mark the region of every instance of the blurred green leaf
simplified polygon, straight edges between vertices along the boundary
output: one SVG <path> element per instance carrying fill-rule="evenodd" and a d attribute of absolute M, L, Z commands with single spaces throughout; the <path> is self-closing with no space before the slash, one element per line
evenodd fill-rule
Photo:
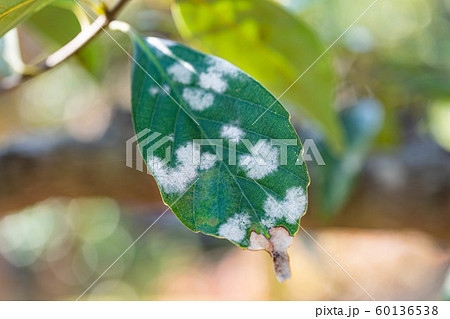
<path fill-rule="evenodd" d="M 432 135 L 438 144 L 442 147 L 448 151 L 450 151 L 450 100 L 436 100 L 438 101 L 433 101 L 428 109 L 428 115 L 427 113 L 429 129 Z"/>
<path fill-rule="evenodd" d="M 0 5 L 0 37 L 4 35 L 8 31 L 13 28 L 23 20 L 24 20 L 45 6 L 49 4 L 52 0 L 4 0 Z"/>
<path fill-rule="evenodd" d="M 341 117 L 348 141 L 344 152 L 339 156 L 334 155 L 325 144 L 318 139 L 314 139 L 319 151 L 326 165 L 314 167 L 316 173 L 318 178 L 315 179 L 316 189 L 315 195 L 320 208 L 320 212 L 326 216 L 329 216 L 339 210 L 346 201 L 352 190 L 355 181 L 362 168 L 364 161 L 374 142 L 383 122 L 383 110 L 378 101 L 371 99 L 362 99 L 353 106 L 345 110 L 341 113 Z"/>
<path fill-rule="evenodd" d="M 26 25 L 42 39 L 51 50 L 56 50 L 70 41 L 81 31 L 81 27 L 76 16 L 72 11 L 77 5 L 73 3 L 62 3 L 48 6 L 35 14 L 26 21 Z M 77 59 L 83 67 L 96 77 L 100 77 L 105 70 L 105 66 L 108 60 L 108 56 L 105 52 L 100 39 L 96 38 L 80 50 L 76 55 Z"/>
<path fill-rule="evenodd" d="M 259 80 L 279 97 L 325 50 L 315 33 L 304 23 L 275 3 L 265 0 L 245 0 L 241 1 L 221 0 L 206 0 L 190 1 L 178 0 L 173 9 L 174 18 L 181 34 L 187 39 L 199 39 L 194 43 L 209 51 L 230 61 Z M 344 144 L 341 126 L 333 107 L 334 99 L 335 76 L 329 56 L 325 54 L 296 84 L 289 89 L 283 97 L 318 123 L 327 140 L 335 150 L 341 150 Z"/>
<path fill-rule="evenodd" d="M 240 247 L 249 247 L 252 231 L 270 237 L 275 227 L 284 226 L 284 236 L 293 235 L 297 232 L 299 219 L 305 211 L 307 202 L 306 191 L 309 179 L 305 163 L 296 164 L 303 148 L 289 120 L 289 114 L 278 101 L 255 125 L 251 125 L 257 116 L 276 100 L 262 85 L 230 63 L 217 57 L 204 54 L 172 41 L 134 36 L 134 58 L 146 71 L 134 64 L 132 72 L 132 101 L 134 124 L 143 156 L 158 184 L 164 200 L 185 226 L 194 231 L 228 239 Z M 280 163 L 279 147 L 271 145 L 270 139 L 290 139 L 297 143 L 287 147 L 287 163 Z M 202 147 L 197 162 L 192 155 L 198 144 L 194 144 L 196 139 L 222 139 L 223 144 L 209 144 Z M 259 154 L 265 158 L 266 162 L 258 163 L 255 155 L 251 154 L 243 142 L 244 137 L 259 150 Z M 228 151 L 234 144 L 238 154 L 234 164 Z"/>

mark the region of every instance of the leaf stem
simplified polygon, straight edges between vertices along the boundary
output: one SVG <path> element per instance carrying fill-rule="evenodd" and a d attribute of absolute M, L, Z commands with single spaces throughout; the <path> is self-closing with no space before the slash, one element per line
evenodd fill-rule
<path fill-rule="evenodd" d="M 55 52 L 50 55 L 43 61 L 35 65 L 30 66 L 31 73 L 25 73 L 20 75 L 13 81 L 0 81 L 0 93 L 13 89 L 29 79 L 41 74 L 55 67 L 70 58 L 78 52 L 99 34 L 101 30 L 108 26 L 115 18 L 119 12 L 129 0 L 119 0 L 111 9 L 105 8 L 104 14 L 100 15 L 87 27 L 82 29 L 82 31 L 69 42 Z"/>

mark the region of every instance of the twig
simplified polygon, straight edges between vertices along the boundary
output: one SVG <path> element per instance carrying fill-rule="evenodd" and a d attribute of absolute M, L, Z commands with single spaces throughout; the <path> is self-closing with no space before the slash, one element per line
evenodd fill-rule
<path fill-rule="evenodd" d="M 81 50 L 86 45 L 104 28 L 108 26 L 115 18 L 118 13 L 129 0 L 120 0 L 110 9 L 105 9 L 104 13 L 96 18 L 88 27 L 83 29 L 78 35 L 65 45 L 49 56 L 42 62 L 29 67 L 33 72 L 29 74 L 22 74 L 12 81 L 0 81 L 0 93 L 10 90 L 18 86 L 27 80 L 43 73 L 53 68 L 71 57 Z"/>

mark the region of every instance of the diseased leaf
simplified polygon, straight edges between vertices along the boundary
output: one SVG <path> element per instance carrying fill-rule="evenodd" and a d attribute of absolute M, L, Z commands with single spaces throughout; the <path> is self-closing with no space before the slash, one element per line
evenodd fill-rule
<path fill-rule="evenodd" d="M 0 5 L 0 37 L 4 35 L 8 31 L 13 28 L 23 20 L 29 16 L 36 12 L 49 3 L 54 0 L 4 0 Z"/>
<path fill-rule="evenodd" d="M 134 64 L 132 71 L 132 109 L 135 128 L 142 154 L 160 189 L 163 199 L 185 226 L 194 231 L 228 239 L 239 247 L 257 250 L 265 249 L 272 255 L 277 276 L 281 281 L 289 277 L 288 257 L 286 250 L 299 227 L 299 220 L 306 210 L 309 179 L 306 166 L 301 158 L 302 147 L 299 139 L 289 120 L 289 114 L 278 101 L 254 126 L 253 120 L 277 100 L 262 85 L 239 69 L 222 59 L 196 51 L 175 42 L 153 38 L 146 39 L 133 35 L 134 57 L 139 64 Z M 199 143 L 198 139 L 203 139 L 203 144 L 197 154 Z M 282 155 L 284 148 L 287 156 Z"/>
<path fill-rule="evenodd" d="M 260 81 L 278 97 L 282 94 L 304 73 L 300 80 L 283 95 L 282 100 L 297 107 L 291 110 L 302 110 L 319 125 L 327 140 L 334 150 L 341 150 L 343 146 L 343 132 L 335 110 L 333 93 L 335 85 L 335 76 L 329 55 L 324 55 L 309 69 L 311 65 L 325 50 L 313 30 L 297 18 L 270 0 L 201 0 L 193 1 L 177 0 L 173 10 L 175 20 L 182 35 L 187 39 L 198 39 L 195 44 L 233 63 Z"/>

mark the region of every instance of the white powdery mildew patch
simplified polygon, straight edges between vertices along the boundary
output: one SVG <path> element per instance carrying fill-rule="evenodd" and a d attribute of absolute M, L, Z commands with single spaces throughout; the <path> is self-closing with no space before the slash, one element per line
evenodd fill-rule
<path fill-rule="evenodd" d="M 228 219 L 226 223 L 221 225 L 218 232 L 219 236 L 224 237 L 228 239 L 238 243 L 242 241 L 245 237 L 248 229 L 251 223 L 250 220 L 250 215 L 241 213 L 243 214 L 236 214 Z"/>
<path fill-rule="evenodd" d="M 187 84 L 191 83 L 192 77 L 192 70 L 188 69 L 186 66 L 181 64 L 182 63 L 175 62 L 174 64 L 170 66 L 167 70 L 168 73 L 171 77 L 173 81 L 178 82 L 183 84 Z"/>
<path fill-rule="evenodd" d="M 220 134 L 222 138 L 233 140 L 237 143 L 245 136 L 245 132 L 243 130 L 236 126 L 232 125 L 223 125 L 221 129 Z"/>
<path fill-rule="evenodd" d="M 275 225 L 277 221 L 278 221 L 284 217 L 287 223 L 292 224 L 296 224 L 298 219 L 302 216 L 306 208 L 307 200 L 305 193 L 301 187 L 293 187 L 287 190 L 284 200 L 278 201 L 271 196 L 266 199 L 263 207 L 266 214 L 266 218 L 261 221 L 263 225 L 267 227 L 271 227 Z"/>
<path fill-rule="evenodd" d="M 213 167 L 215 164 L 217 160 L 217 156 L 214 154 L 207 152 L 203 154 L 202 154 L 200 158 L 200 167 L 199 165 L 200 170 L 207 170 Z"/>
<path fill-rule="evenodd" d="M 208 57 L 206 62 L 210 65 L 205 72 L 200 73 L 199 78 L 199 84 L 202 88 L 207 89 L 211 89 L 219 93 L 224 93 L 228 86 L 225 76 L 229 76 L 233 78 L 238 75 L 239 69 L 230 63 L 222 59 L 215 57 Z"/>
<path fill-rule="evenodd" d="M 192 88 L 185 88 L 184 87 L 182 96 L 193 110 L 200 111 L 202 111 L 208 108 L 213 105 L 214 100 L 214 96 L 212 93 L 206 92 L 200 89 Z"/>
<path fill-rule="evenodd" d="M 171 90 L 169 85 L 165 84 L 163 86 L 162 84 L 162 89 L 158 86 L 151 86 L 148 91 L 152 97 L 154 97 L 160 92 L 161 92 L 165 93 L 170 94 Z"/>
<path fill-rule="evenodd" d="M 158 94 L 160 90 L 160 88 L 156 86 L 151 86 L 148 91 L 149 91 L 149 92 L 152 97 L 156 96 L 156 94 Z"/>
<path fill-rule="evenodd" d="M 217 156 L 208 152 L 201 154 L 200 159 L 200 163 L 194 163 L 194 150 L 193 143 L 189 142 L 185 146 L 178 148 L 176 152 L 177 166 L 172 168 L 167 166 L 165 162 L 156 156 L 154 156 L 148 159 L 148 166 L 152 172 L 158 183 L 166 193 L 183 193 L 197 177 L 199 169 L 203 171 L 212 168 L 215 164 L 217 160 Z M 169 139 L 173 141 L 173 136 L 169 136 Z"/>
<path fill-rule="evenodd" d="M 189 185 L 189 184 L 193 182 L 197 176 L 197 171 L 198 165 L 193 165 L 193 143 L 188 143 L 187 145 L 179 148 L 176 152 L 177 166 L 173 168 L 168 166 L 159 158 L 155 156 L 148 159 L 148 165 L 154 176 L 160 185 L 166 193 L 181 193 L 185 191 Z"/>
<path fill-rule="evenodd" d="M 279 166 L 279 150 L 275 147 L 265 140 L 259 140 L 256 144 L 249 149 L 251 155 L 241 155 L 239 159 L 239 166 L 243 168 L 246 172 L 247 176 L 253 179 L 260 179 L 277 170 Z"/>
<path fill-rule="evenodd" d="M 150 37 L 146 39 L 148 43 L 149 44 L 157 49 L 156 53 L 158 57 L 162 57 L 164 53 L 164 55 L 166 55 L 175 60 L 189 71 L 190 71 L 195 74 L 195 70 L 193 66 L 189 63 L 188 62 L 181 59 L 174 54 L 170 48 L 170 47 L 174 47 L 178 44 L 177 42 L 165 39 Z"/>

